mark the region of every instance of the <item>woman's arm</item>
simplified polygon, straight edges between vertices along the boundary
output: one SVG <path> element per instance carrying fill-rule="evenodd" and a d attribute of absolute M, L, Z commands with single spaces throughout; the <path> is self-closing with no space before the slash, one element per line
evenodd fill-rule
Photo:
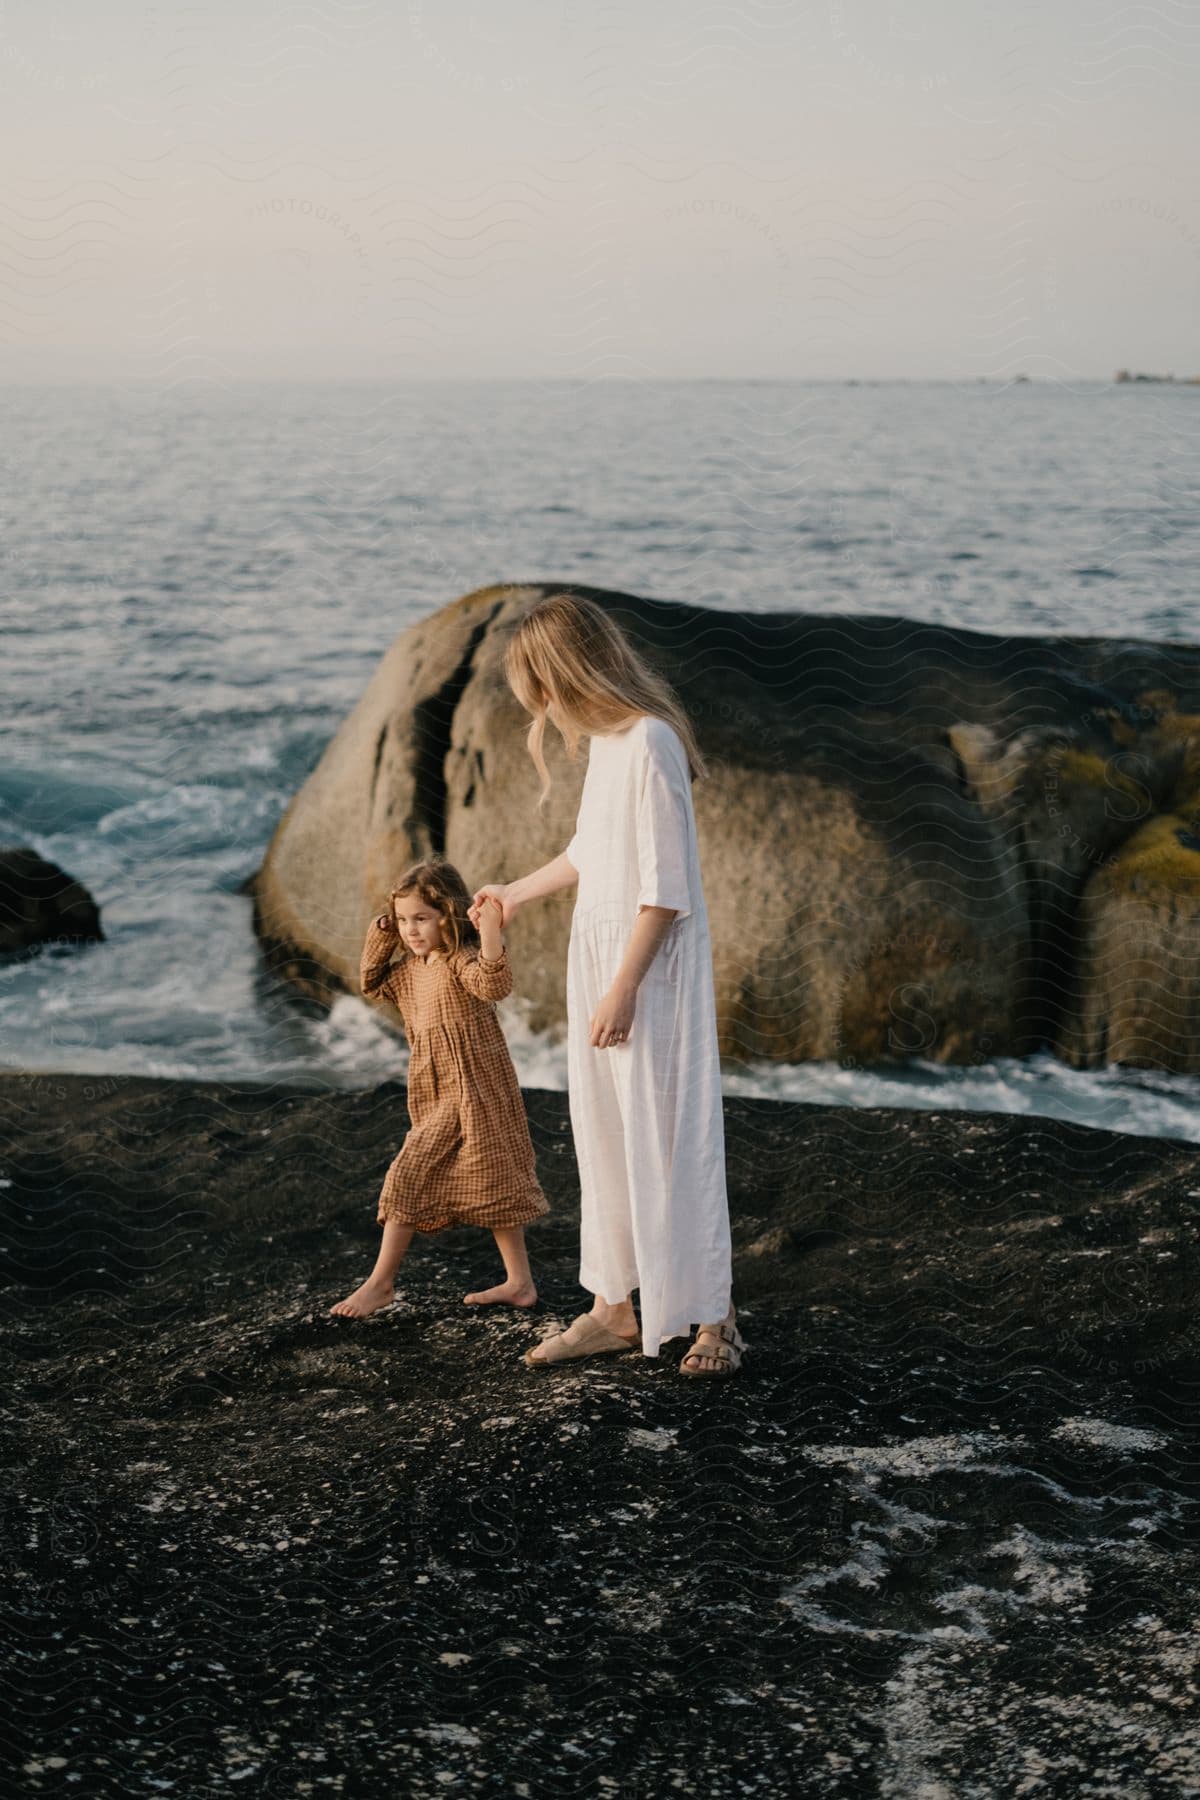
<path fill-rule="evenodd" d="M 486 895 L 491 895 L 500 901 L 503 908 L 502 926 L 508 925 L 518 908 L 532 900 L 544 897 L 575 884 L 578 880 L 578 871 L 564 852 L 537 870 L 508 884 L 490 884 L 477 891 L 472 898 L 477 905 Z"/>
<path fill-rule="evenodd" d="M 618 972 L 592 1017 L 590 1041 L 593 1047 L 607 1047 L 626 1041 L 632 1031 L 638 989 L 674 919 L 687 916 L 692 909 L 689 869 L 694 828 L 686 753 L 675 729 L 661 719 L 646 720 L 644 762 L 636 809 L 638 894 L 638 913 Z"/>
<path fill-rule="evenodd" d="M 656 906 L 642 906 L 637 915 L 622 962 L 612 985 L 637 989 L 654 959 L 677 913 L 675 909 Z"/>
<path fill-rule="evenodd" d="M 609 989 L 597 1006 L 590 1022 L 590 1043 L 592 1047 L 607 1048 L 613 1043 L 627 1040 L 631 1033 L 635 1015 L 638 988 L 655 957 L 676 915 L 676 909 L 654 906 L 641 906 L 633 925 L 622 962 Z"/>

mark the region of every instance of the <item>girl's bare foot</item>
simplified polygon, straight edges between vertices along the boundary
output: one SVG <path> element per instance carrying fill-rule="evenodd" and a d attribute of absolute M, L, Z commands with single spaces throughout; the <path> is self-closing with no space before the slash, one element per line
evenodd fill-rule
<path fill-rule="evenodd" d="M 463 1297 L 466 1305 L 479 1305 L 499 1303 L 523 1307 L 533 1306 L 537 1299 L 537 1290 L 532 1281 L 523 1283 L 508 1280 L 486 1290 L 469 1293 Z"/>
<path fill-rule="evenodd" d="M 392 1304 L 395 1299 L 395 1289 L 393 1280 L 371 1276 L 350 1295 L 329 1308 L 329 1313 L 347 1317 L 366 1317 L 375 1311 Z"/>

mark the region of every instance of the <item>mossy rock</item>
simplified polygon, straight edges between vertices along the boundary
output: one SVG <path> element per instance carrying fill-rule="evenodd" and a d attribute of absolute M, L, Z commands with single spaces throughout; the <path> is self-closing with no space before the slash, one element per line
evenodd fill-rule
<path fill-rule="evenodd" d="M 1154 816 L 1136 831 L 1088 882 L 1076 922 L 1078 958 L 1069 1002 L 1055 1048 L 1060 1056 L 1079 1068 L 1121 1063 L 1156 1069 L 1194 1072 L 1200 1069 L 1200 838 L 1193 818 L 1176 813 Z"/>

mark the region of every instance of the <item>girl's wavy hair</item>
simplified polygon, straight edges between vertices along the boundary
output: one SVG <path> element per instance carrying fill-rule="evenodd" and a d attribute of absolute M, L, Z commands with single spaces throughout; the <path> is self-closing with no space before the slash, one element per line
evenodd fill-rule
<path fill-rule="evenodd" d="M 479 933 L 466 914 L 473 897 L 458 869 L 444 857 L 434 856 L 414 863 L 390 890 L 387 899 L 387 910 L 392 911 L 394 899 L 415 894 L 442 917 L 442 932 L 445 948 L 452 954 L 462 948 L 479 945 Z"/>
<path fill-rule="evenodd" d="M 526 736 L 527 748 L 542 781 L 537 808 L 542 809 L 552 785 L 542 749 L 549 707 L 570 759 L 576 760 L 580 735 L 604 735 L 623 729 L 642 713 L 662 718 L 675 729 L 684 746 L 693 780 L 708 773 L 688 716 L 669 683 L 648 664 L 601 606 L 586 598 L 560 592 L 534 601 L 520 619 L 505 652 L 504 673 L 516 698 L 533 717 Z"/>

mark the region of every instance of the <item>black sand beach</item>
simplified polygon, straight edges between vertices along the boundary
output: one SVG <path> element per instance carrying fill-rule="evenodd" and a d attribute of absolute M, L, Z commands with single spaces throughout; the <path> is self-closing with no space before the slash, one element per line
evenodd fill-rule
<path fill-rule="evenodd" d="M 102 1795 L 485 1794 L 1144 1795 L 1200 1793 L 1195 1600 L 1198 1148 L 1011 1116 L 834 1109 L 726 1101 L 737 1296 L 750 1353 L 733 1384 L 682 1380 L 675 1352 L 531 1372 L 521 1350 L 588 1303 L 576 1284 L 576 1185 L 565 1095 L 526 1095 L 551 1218 L 529 1235 L 542 1298 L 530 1315 L 465 1309 L 461 1294 L 494 1276 L 491 1240 L 465 1231 L 414 1245 L 397 1309 L 354 1324 L 326 1310 L 365 1274 L 375 1248 L 374 1196 L 405 1123 L 403 1087 L 348 1094 L 49 1074 L 0 1077 L 0 1164 L 7 1342 L 4 1710 L 9 1792 Z"/>

